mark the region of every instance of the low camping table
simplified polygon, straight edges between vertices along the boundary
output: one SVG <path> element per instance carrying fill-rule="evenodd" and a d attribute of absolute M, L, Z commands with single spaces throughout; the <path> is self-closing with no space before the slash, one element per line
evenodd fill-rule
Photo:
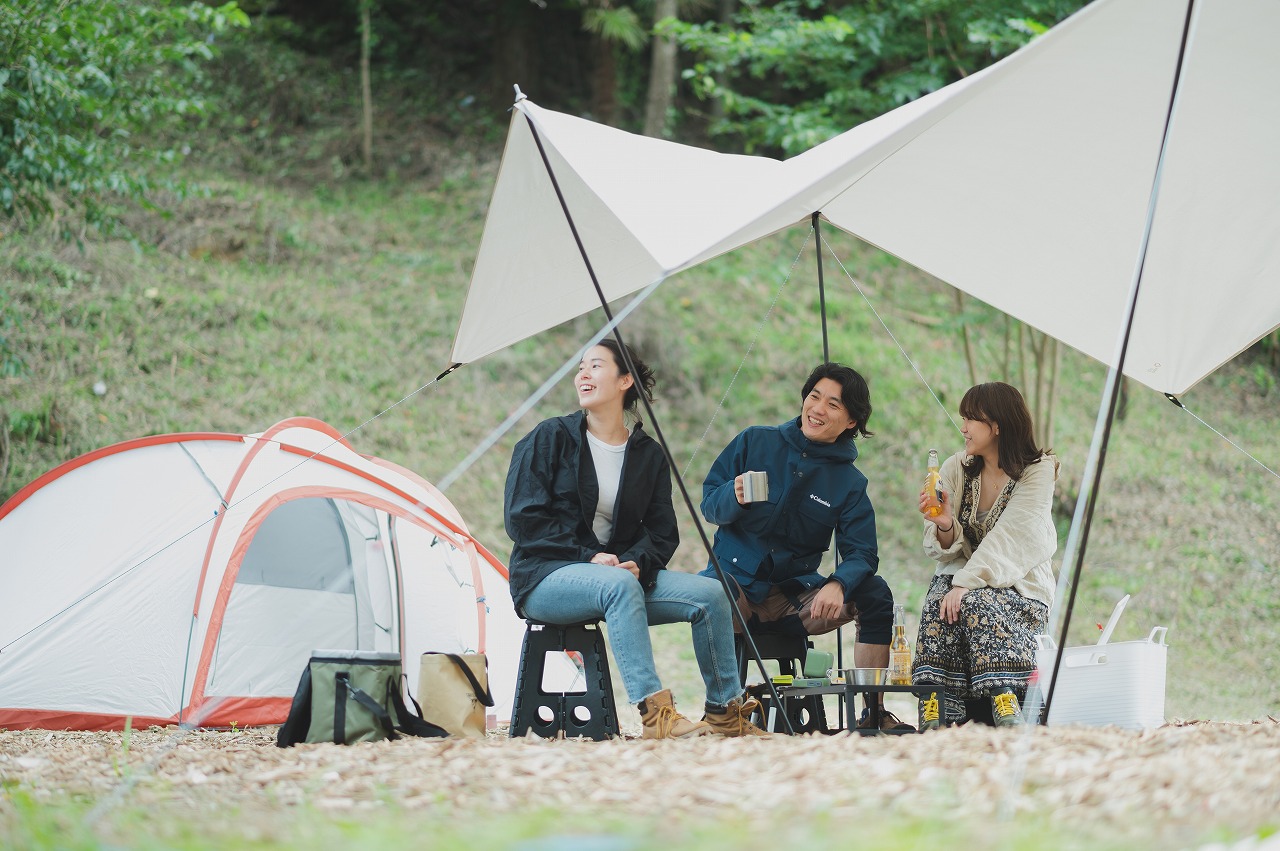
<path fill-rule="evenodd" d="M 824 686 L 804 687 L 777 686 L 779 697 L 804 697 L 818 695 L 844 695 L 846 699 L 846 723 L 848 732 L 864 735 L 899 735 L 918 732 L 917 730 L 879 731 L 880 712 L 879 703 L 874 701 L 870 709 L 871 727 L 864 729 L 857 728 L 857 714 L 854 710 L 854 698 L 856 694 L 910 693 L 920 699 L 935 693 L 939 703 L 940 721 L 945 726 L 942 716 L 942 707 L 947 694 L 946 687 L 931 685 L 863 685 L 847 683 Z"/>

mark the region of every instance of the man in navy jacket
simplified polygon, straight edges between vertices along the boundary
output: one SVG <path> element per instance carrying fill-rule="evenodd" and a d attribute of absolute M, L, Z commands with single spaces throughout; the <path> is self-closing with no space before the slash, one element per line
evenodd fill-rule
<path fill-rule="evenodd" d="M 816 367 L 803 387 L 801 416 L 778 426 L 753 426 L 740 433 L 720 454 L 704 481 L 701 511 L 708 522 L 718 525 L 713 547 L 723 572 L 739 587 L 738 601 L 752 631 L 819 635 L 856 620 L 858 629 L 854 663 L 860 667 L 887 667 L 892 629 L 893 599 L 887 583 L 879 575 L 874 511 L 867 493 L 867 479 L 854 465 L 858 453 L 853 441 L 854 435 L 871 436 L 866 426 L 872 410 L 867 382 L 853 369 L 833 362 Z M 768 498 L 747 503 L 744 496 L 744 473 L 761 470 L 768 474 Z M 834 534 L 839 562 L 830 577 L 818 572 L 822 561 Z M 901 724 L 891 714 L 885 713 L 881 726 Z M 702 574 L 715 576 L 710 565 Z"/>

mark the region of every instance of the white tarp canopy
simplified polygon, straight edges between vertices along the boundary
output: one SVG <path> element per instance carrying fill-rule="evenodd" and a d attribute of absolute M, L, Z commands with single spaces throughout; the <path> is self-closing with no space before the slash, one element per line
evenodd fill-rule
<path fill-rule="evenodd" d="M 458 364 L 477 359 L 600 304 L 539 150 L 539 141 L 605 294 L 611 300 L 819 213 L 828 221 L 1105 363 L 1111 364 L 1137 264 L 1162 148 L 1165 154 L 1125 373 L 1156 390 L 1178 395 L 1280 324 L 1280 54 L 1269 41 L 1280 28 L 1280 2 L 1257 0 L 1098 0 L 1024 49 L 981 72 L 865 124 L 788 161 L 725 155 L 630 134 L 518 101 L 453 354 Z M 1161 143 L 1177 80 L 1168 144 Z"/>

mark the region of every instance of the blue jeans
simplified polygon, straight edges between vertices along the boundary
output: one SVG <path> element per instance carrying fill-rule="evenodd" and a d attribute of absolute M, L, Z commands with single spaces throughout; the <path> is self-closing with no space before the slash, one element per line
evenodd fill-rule
<path fill-rule="evenodd" d="M 635 704 L 663 689 L 655 668 L 648 626 L 684 622 L 690 623 L 696 657 L 706 686 L 706 703 L 720 707 L 744 694 L 737 670 L 730 603 L 717 579 L 667 570 L 659 571 L 655 587 L 646 593 L 630 572 L 617 567 L 580 563 L 559 568 L 542 580 L 527 596 L 522 606 L 526 617 L 549 623 L 567 623 L 602 618 L 608 626 L 609 641 L 630 702 Z"/>

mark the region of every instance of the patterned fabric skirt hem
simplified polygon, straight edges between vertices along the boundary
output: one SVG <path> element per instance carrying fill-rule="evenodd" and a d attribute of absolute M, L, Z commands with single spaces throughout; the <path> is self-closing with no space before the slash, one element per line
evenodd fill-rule
<path fill-rule="evenodd" d="M 968 590 L 962 599 L 960 617 L 954 625 L 943 622 L 938 614 L 941 600 L 951 588 L 951 576 L 934 576 L 922 611 L 913 669 L 913 683 L 944 685 L 948 693 L 945 710 L 946 720 L 953 723 L 967 717 L 963 701 L 986 697 L 1011 688 L 1020 700 L 1024 699 L 1028 681 L 1036 666 L 1034 635 L 1045 630 L 1049 608 L 1042 603 L 1023 597 L 1009 588 L 987 588 Z"/>

